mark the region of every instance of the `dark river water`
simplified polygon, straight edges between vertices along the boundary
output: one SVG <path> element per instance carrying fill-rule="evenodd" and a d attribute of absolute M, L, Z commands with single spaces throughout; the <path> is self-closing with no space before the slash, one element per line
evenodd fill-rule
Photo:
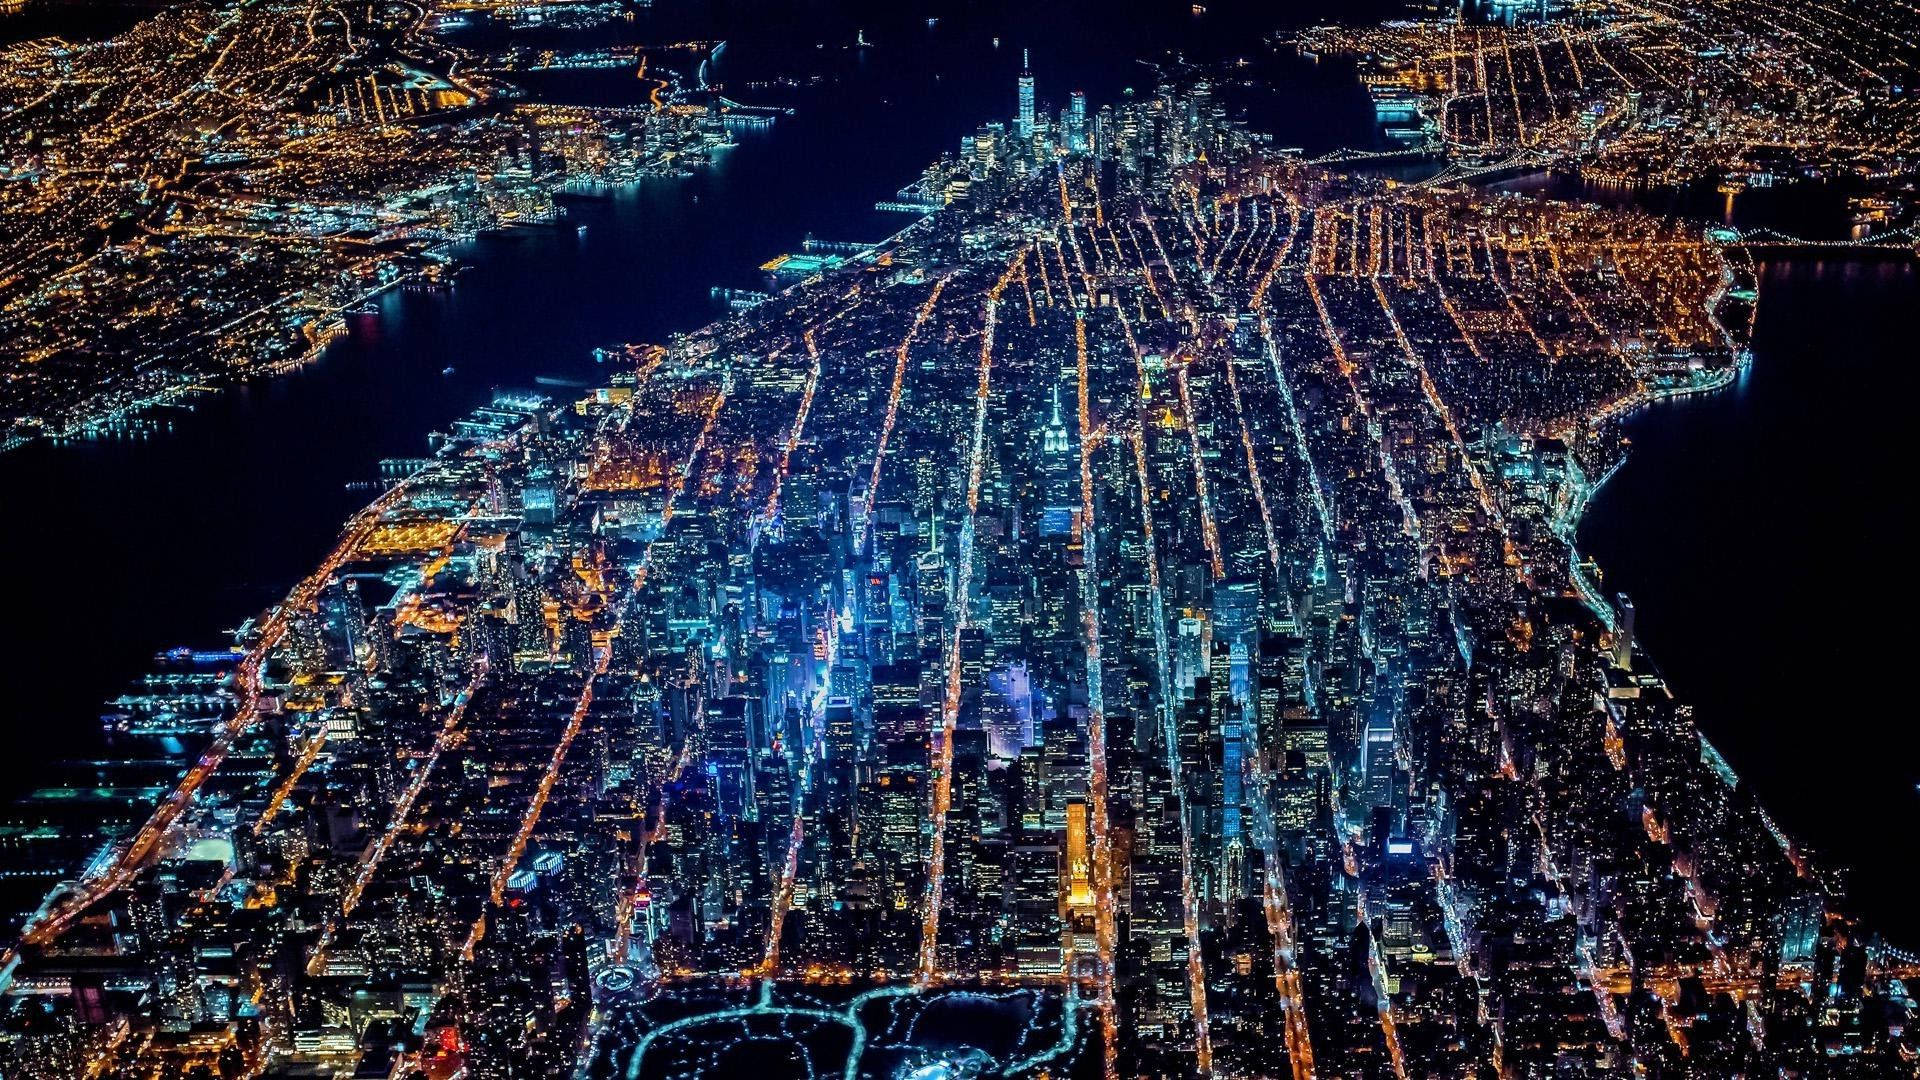
<path fill-rule="evenodd" d="M 874 241 L 910 220 L 871 209 L 983 120 L 1010 116 L 1021 47 L 1029 48 L 1043 106 L 1084 88 L 1094 106 L 1153 79 L 1133 58 L 1182 47 L 1195 55 L 1258 54 L 1260 32 L 1288 23 L 1390 15 L 1379 3 L 1213 4 L 1201 19 L 1184 3 L 894 3 L 659 0 L 616 31 L 628 41 L 729 40 L 713 75 L 737 100 L 799 109 L 692 179 L 649 181 L 604 198 L 570 199 L 566 226 L 485 237 L 458 253 L 469 268 L 452 294 L 388 294 L 317 362 L 290 376 L 239 387 L 169 416 L 172 429 L 141 440 L 32 447 L 0 458 L 0 556 L 8 570 L 11 616 L 0 636 L 0 716 L 11 737 L 0 767 L 0 798 L 23 790 L 49 762 L 98 749 L 98 709 L 164 647 L 222 645 L 222 632 L 270 604 L 323 554 L 383 457 L 422 453 L 426 434 L 485 401 L 495 387 L 527 387 L 538 376 L 594 380 L 594 347 L 659 339 L 718 317 L 709 286 L 761 287 L 753 267 L 812 233 L 825 240 Z M 1753 372 L 1729 392 L 1652 408 L 1633 421 L 1634 456 L 1594 502 L 1581 540 L 1638 605 L 1640 634 L 1713 740 L 1786 825 L 1833 859 L 1857 867 L 1857 897 L 1881 925 L 1910 925 L 1898 879 L 1915 854 L 1916 742 L 1896 681 L 1906 637 L 1893 618 L 1913 606 L 1898 484 L 1915 376 L 1906 362 L 1920 285 L 1906 264 L 1779 264 L 1765 274 Z M 1243 103 L 1280 143 L 1316 150 L 1374 142 L 1370 105 L 1345 66 L 1267 59 L 1277 95 Z M 557 75 L 532 87 L 547 100 L 622 104 L 645 88 L 628 72 Z M 0 40 L 124 25 L 128 14 L 40 8 L 0 19 Z M 537 37 L 558 47 L 602 38 L 546 29 Z M 802 89 L 750 90 L 745 82 L 795 76 Z"/>
<path fill-rule="evenodd" d="M 1920 276 L 1911 262 L 1803 262 L 1769 263 L 1762 274 L 1753 366 L 1744 378 L 1723 392 L 1651 406 L 1631 420 L 1632 456 L 1591 503 L 1579 540 L 1605 570 L 1605 585 L 1636 600 L 1636 632 L 1682 699 L 1695 703 L 1701 728 L 1786 829 L 1807 841 L 1825 861 L 1851 867 L 1853 900 L 1902 941 L 1914 941 L 1915 919 L 1909 890 L 1920 840 L 1920 737 L 1903 683 L 1912 637 L 1903 620 L 1920 599 L 1909 561 L 1915 557 L 1911 498 L 1896 474 L 1912 464 L 1913 408 L 1920 395 L 1912 322 L 1920 308 Z"/>
<path fill-rule="evenodd" d="M 1909 639 L 1898 620 L 1920 600 L 1907 561 L 1915 550 L 1899 473 L 1909 460 L 1912 404 L 1920 398 L 1920 373 L 1912 363 L 1915 313 L 1920 313 L 1920 269 L 1910 257 L 1832 258 L 1762 250 L 1752 367 L 1724 391 L 1660 403 L 1630 418 L 1630 457 L 1590 504 L 1578 541 L 1603 569 L 1605 592 L 1627 592 L 1636 606 L 1636 633 L 1682 700 L 1693 704 L 1702 730 L 1783 827 L 1830 866 L 1844 867 L 1850 902 L 1902 944 L 1920 937 L 1909 885 L 1920 850 L 1920 728 L 1911 723 L 1898 680 Z M 1495 186 L 1536 196 L 1595 199 L 1749 228 L 1766 226 L 1808 238 L 1837 238 L 1848 231 L 1844 187 L 1752 189 L 1729 203 L 1708 184 L 1682 192 L 1594 188 L 1565 177 L 1535 177 Z"/>

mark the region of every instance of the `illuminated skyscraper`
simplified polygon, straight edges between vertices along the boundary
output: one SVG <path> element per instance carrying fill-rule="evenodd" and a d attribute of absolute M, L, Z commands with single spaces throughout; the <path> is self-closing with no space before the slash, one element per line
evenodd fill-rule
<path fill-rule="evenodd" d="M 1089 148 L 1087 123 L 1086 96 L 1084 91 L 1074 90 L 1070 96 L 1066 124 L 1066 133 L 1068 149 L 1074 153 L 1085 153 Z"/>
<path fill-rule="evenodd" d="M 1077 909 L 1090 909 L 1093 905 L 1092 876 L 1087 807 L 1084 802 L 1074 801 L 1067 805 L 1066 900 L 1068 906 Z"/>
<path fill-rule="evenodd" d="M 1030 137 L 1034 129 L 1035 111 L 1034 78 L 1029 66 L 1027 50 L 1023 50 L 1023 67 L 1018 79 L 1018 112 L 1016 120 L 1016 130 L 1019 137 L 1024 140 Z"/>
<path fill-rule="evenodd" d="M 1618 623 L 1615 633 L 1612 659 L 1616 667 L 1623 671 L 1630 670 L 1633 648 L 1635 608 L 1630 598 L 1626 594 L 1622 593 L 1617 595 L 1617 619 Z"/>

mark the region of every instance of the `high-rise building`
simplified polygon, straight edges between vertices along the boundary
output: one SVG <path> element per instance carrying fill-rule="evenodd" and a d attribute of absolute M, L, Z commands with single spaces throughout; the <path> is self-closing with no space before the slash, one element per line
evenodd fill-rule
<path fill-rule="evenodd" d="M 1018 92 L 1018 111 L 1016 121 L 1016 131 L 1019 138 L 1023 141 L 1031 137 L 1035 124 L 1035 88 L 1034 77 L 1030 69 L 1027 50 L 1023 50 L 1023 66 L 1017 82 Z"/>
<path fill-rule="evenodd" d="M 1077 911 L 1090 911 L 1095 903 L 1092 885 L 1092 862 L 1087 803 L 1076 800 L 1066 805 L 1066 836 L 1064 900 L 1066 906 Z"/>
<path fill-rule="evenodd" d="M 1615 666 L 1623 671 L 1630 670 L 1632 657 L 1635 615 L 1635 608 L 1630 598 L 1626 594 L 1622 593 L 1617 595 L 1617 627 L 1615 632 L 1612 658 Z"/>
<path fill-rule="evenodd" d="M 1087 121 L 1087 104 L 1085 91 L 1075 90 L 1070 94 L 1066 123 L 1066 138 L 1068 150 L 1073 153 L 1086 153 L 1089 149 Z"/>

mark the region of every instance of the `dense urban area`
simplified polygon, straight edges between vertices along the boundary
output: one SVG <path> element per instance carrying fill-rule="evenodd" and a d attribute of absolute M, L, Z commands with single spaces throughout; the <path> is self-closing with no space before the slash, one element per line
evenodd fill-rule
<path fill-rule="evenodd" d="M 558 188 L 687 173 L 731 143 L 736 127 L 771 122 L 771 115 L 691 88 L 680 94 L 675 70 L 629 50 L 588 50 L 560 56 L 473 55 L 430 32 L 434 11 L 411 3 L 377 5 L 358 22 L 331 5 L 251 2 L 222 7 L 190 4 L 168 9 L 119 37 L 80 45 L 49 37 L 0 50 L 0 337 L 0 451 L 40 437 L 67 438 L 140 426 L 143 414 L 238 375 L 284 371 L 312 358 L 347 328 L 341 316 L 388 288 L 443 288 L 452 280 L 446 245 L 485 229 L 551 222 Z M 530 101 L 500 79 L 520 66 L 631 67 L 653 86 L 654 109 L 564 107 Z"/>
<path fill-rule="evenodd" d="M 1278 47 L 1354 57 L 1378 102 L 1442 168 L 1414 183 L 1281 149 L 1229 107 L 1230 69 L 1170 65 L 1139 95 L 1040 108 L 1031 74 L 1009 88 L 1015 114 L 972 131 L 893 200 L 915 223 L 873 248 L 776 258 L 771 295 L 666 343 L 609 347 L 604 387 L 505 391 L 401 461 L 320 564 L 222 651 L 172 651 L 109 715 L 118 731 L 193 744 L 181 771 L 103 767 L 97 789 L 45 788 L 0 828 L 6 876 L 32 890 L 1 960 L 0 1073 L 8 1077 L 1344 1076 L 1902 1076 L 1920 1070 L 1919 961 L 1852 917 L 1830 869 L 1803 854 L 1706 741 L 1634 636 L 1634 610 L 1572 546 L 1587 496 L 1625 456 L 1621 419 L 1649 400 L 1718 389 L 1743 371 L 1757 296 L 1751 253 L 1732 232 L 1631 209 L 1498 195 L 1458 180 L 1524 161 L 1636 184 L 1687 177 L 1740 185 L 1845 177 L 1884 209 L 1913 162 L 1912 9 L 1879 3 L 1604 3 L 1485 23 L 1446 18 L 1308 30 Z M 330 313 L 389 283 L 431 281 L 447 238 L 550 212 L 557 187 L 697 166 L 740 107 L 664 73 L 653 110 L 563 110 L 512 98 L 513 53 L 481 62 L 435 44 L 411 3 L 366 26 L 334 8 L 252 3 L 170 9 L 97 46 L 39 40 L 6 51 L 0 83 L 0 358 L 10 439 L 68 434 L 225 375 L 301 359 L 327 340 Z"/>

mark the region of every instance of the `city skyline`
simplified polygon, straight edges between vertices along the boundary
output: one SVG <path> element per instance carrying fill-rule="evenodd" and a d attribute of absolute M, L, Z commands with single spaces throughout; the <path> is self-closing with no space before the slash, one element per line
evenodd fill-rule
<path fill-rule="evenodd" d="M 878 244 L 808 241 L 760 266 L 764 289 L 719 291 L 731 314 L 658 343 L 606 344 L 594 380 L 507 388 L 383 472 L 324 557 L 224 650 L 172 651 L 107 716 L 119 738 L 186 740 L 179 776 L 111 795 L 90 834 L 22 822 L 12 849 L 61 875 L 4 958 L 6 1063 L 22 1075 L 412 1076 L 971 1075 L 1903 1075 L 1913 1070 L 1913 956 L 1878 935 L 1710 744 L 1635 635 L 1637 612 L 1574 543 L 1589 498 L 1629 456 L 1627 420 L 1651 402 L 1719 393 L 1747 378 L 1769 246 L 1822 245 L 1611 201 L 1525 198 L 1487 184 L 1547 166 L 1744 192 L 1838 166 L 1863 186 L 1846 251 L 1898 251 L 1911 110 L 1883 85 L 1912 48 L 1890 28 L 1873 64 L 1836 59 L 1814 24 L 1747 49 L 1751 7 L 1542 9 L 1503 21 L 1433 18 L 1274 33 L 1267 49 L 1352 64 L 1380 125 L 1374 146 L 1306 156 L 1246 118 L 1244 64 L 1172 60 L 1111 101 L 1036 81 L 1025 45 L 1004 113 L 967 132 L 880 207 L 911 222 Z M 273 155 L 326 154 L 386 180 L 383 209 L 344 189 L 304 212 L 374 222 L 389 282 L 448 289 L 456 271 L 432 239 L 562 217 L 555 197 L 686 175 L 792 111 L 742 105 L 708 80 L 723 43 L 689 43 L 675 70 L 623 45 L 581 54 L 651 85 L 643 107 L 486 102 L 535 51 L 516 43 L 459 79 L 472 47 L 432 44 L 428 9 L 391 13 L 367 42 L 290 10 L 243 4 L 208 29 L 295 71 L 338 32 L 347 64 L 397 49 L 445 87 L 384 88 L 379 74 L 271 89 L 334 117 L 334 134 L 261 133 Z M 138 422 L 168 391 L 106 373 L 37 399 L 19 440 Z M 91 331 L 46 316 L 62 304 L 105 318 L 117 301 L 61 287 L 19 294 L 37 364 Z M 220 323 L 240 368 L 289 327 L 318 350 L 338 332 L 270 320 Z M 242 153 L 194 197 L 248 208 L 261 179 Z M 251 251 L 260 241 L 209 218 L 155 233 Z M 1627 74 L 1678 48 L 1701 54 L 1686 81 Z M 194 281 L 210 265 L 149 248 L 150 271 Z M 247 288 L 297 288 L 308 319 L 313 278 L 286 269 Z M 180 220 L 161 183 L 137 195 L 154 222 Z M 1815 111 L 1789 77 L 1849 93 Z M 186 7 L 142 22 L 139 35 L 210 16 Z M 212 113 L 270 91 L 229 89 L 192 106 Z M 469 178 L 421 198 L 408 170 Z M 187 317 L 143 305 L 154 326 L 204 335 Z M 40 151 L 37 185 L 70 166 Z"/>

